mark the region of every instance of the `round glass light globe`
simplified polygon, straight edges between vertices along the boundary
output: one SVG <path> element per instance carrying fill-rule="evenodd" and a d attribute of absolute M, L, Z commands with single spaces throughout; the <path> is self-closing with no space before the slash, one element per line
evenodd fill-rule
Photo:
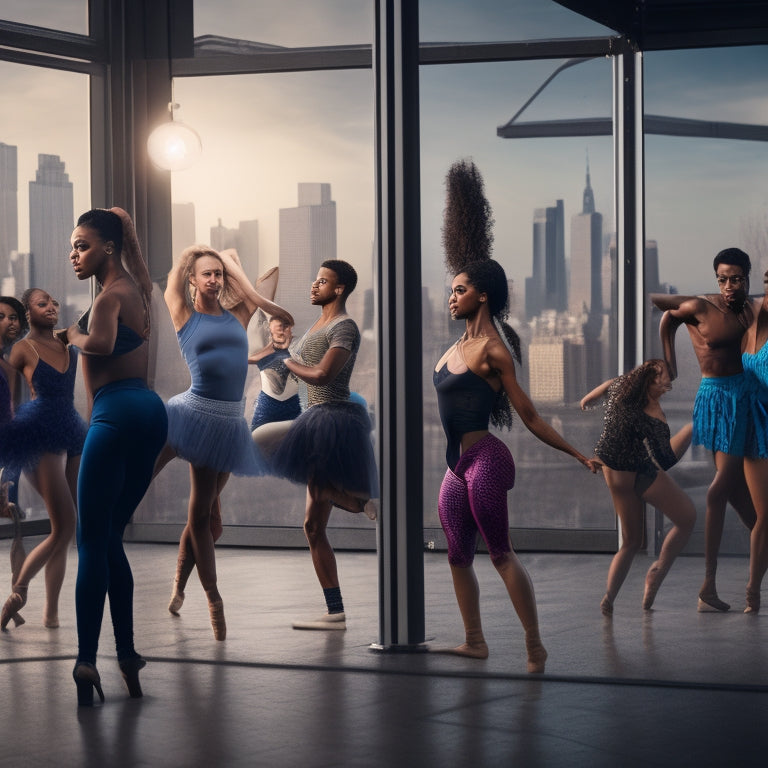
<path fill-rule="evenodd" d="M 202 144 L 199 136 L 196 131 L 180 121 L 170 121 L 159 126 L 150 133 L 147 142 L 147 150 L 150 158 L 154 165 L 163 170 L 175 171 L 188 168 L 196 162 L 202 151 Z"/>

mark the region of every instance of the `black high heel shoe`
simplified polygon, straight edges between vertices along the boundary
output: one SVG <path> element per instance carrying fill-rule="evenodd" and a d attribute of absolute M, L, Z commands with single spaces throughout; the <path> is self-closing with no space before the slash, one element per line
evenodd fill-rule
<path fill-rule="evenodd" d="M 146 666 L 146 661 L 140 656 L 136 656 L 119 661 L 119 667 L 124 680 L 131 698 L 141 698 L 143 695 L 139 679 L 139 671 Z"/>
<path fill-rule="evenodd" d="M 78 702 L 78 706 L 93 706 L 93 689 L 95 688 L 102 704 L 105 700 L 100 681 L 100 676 L 94 664 L 86 662 L 77 662 L 73 670 L 73 678 L 76 682 Z"/>

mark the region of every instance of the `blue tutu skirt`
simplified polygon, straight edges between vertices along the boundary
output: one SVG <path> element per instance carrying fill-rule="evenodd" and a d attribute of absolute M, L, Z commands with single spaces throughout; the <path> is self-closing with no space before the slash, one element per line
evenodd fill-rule
<path fill-rule="evenodd" d="M 41 397 L 21 404 L 12 420 L 4 426 L 0 432 L 0 466 L 5 466 L 10 473 L 17 473 L 34 468 L 44 453 L 66 453 L 70 456 L 80 456 L 87 431 L 87 424 L 75 409 L 71 400 L 67 399 Z"/>
<path fill-rule="evenodd" d="M 357 495 L 375 498 L 379 495 L 378 476 L 371 439 L 371 424 L 366 410 L 359 404 L 348 401 L 333 401 L 311 406 L 295 420 L 272 457 L 273 470 L 276 475 L 304 484 L 313 484 L 326 487 L 330 486 Z"/>
<path fill-rule="evenodd" d="M 200 397 L 189 390 L 171 398 L 166 405 L 168 416 L 168 442 L 179 456 L 194 466 L 211 468 L 219 472 L 227 472 L 242 476 L 255 476 L 267 474 L 267 466 L 253 442 L 247 422 L 244 417 L 244 401 L 223 401 Z"/>

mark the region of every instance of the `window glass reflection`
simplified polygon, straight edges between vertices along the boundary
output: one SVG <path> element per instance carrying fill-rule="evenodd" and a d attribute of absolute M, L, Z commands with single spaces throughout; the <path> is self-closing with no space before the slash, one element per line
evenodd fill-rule
<path fill-rule="evenodd" d="M 88 0 L 4 0 L 0 9 L 0 18 L 4 20 L 84 35 L 88 35 Z"/>
<path fill-rule="evenodd" d="M 373 42 L 373 0 L 365 0 L 270 0 L 263 2 L 248 0 L 194 0 L 194 33 L 196 37 L 212 35 L 258 42 L 271 46 L 288 47 L 311 47 Z"/>
<path fill-rule="evenodd" d="M 174 94 L 181 107 L 177 115 L 200 133 L 203 149 L 201 158 L 192 168 L 172 174 L 174 259 L 186 246 L 199 241 L 218 249 L 235 246 L 252 281 L 276 265 L 281 271 L 275 299 L 295 316 L 294 339 L 299 339 L 320 314 L 309 304 L 309 290 L 321 261 L 336 257 L 352 263 L 359 275 L 358 286 L 347 301 L 347 309 L 358 325 L 363 337 L 350 387 L 366 399 L 375 424 L 376 343 L 373 334 L 373 252 L 374 230 L 373 98 L 370 72 L 352 71 L 177 79 Z M 231 478 L 223 498 L 226 525 L 302 526 L 306 491 L 279 478 Z M 150 489 L 152 522 L 183 522 L 186 518 L 189 483 L 187 466 L 176 460 L 165 469 Z M 189 380 L 169 319 L 165 316 L 158 327 L 163 361 L 154 385 L 164 399 L 187 389 Z M 246 418 L 250 421 L 261 384 L 257 369 L 252 365 L 246 386 Z M 334 526 L 371 528 L 356 515 L 333 515 Z M 253 322 L 249 330 L 251 351 L 262 349 L 266 343 L 262 330 Z M 145 518 L 141 508 L 137 522 Z"/>
<path fill-rule="evenodd" d="M 88 80 L 86 75 L 0 62 L 0 98 L 4 104 L 19 104 L 19 94 L 23 94 L 23 108 L 5 109 L 0 112 L 0 295 L 20 297 L 27 288 L 40 287 L 60 303 L 58 327 L 67 327 L 89 305 L 90 285 L 77 281 L 68 259 L 70 238 L 76 216 L 90 207 Z M 22 479 L 20 503 L 30 517 L 47 517 L 40 497 Z M 88 412 L 79 373 L 74 402 L 81 414 Z M 51 115 L 56 115 L 53 131 Z"/>
<path fill-rule="evenodd" d="M 493 257 L 501 263 L 511 283 L 511 323 L 523 340 L 523 362 L 518 376 L 544 418 L 588 456 L 601 430 L 602 411 L 581 412 L 577 402 L 593 386 L 616 373 L 616 262 L 613 242 L 612 139 L 607 137 L 501 139 L 496 132 L 525 102 L 561 61 L 421 67 L 422 193 L 422 250 L 425 300 L 424 313 L 425 528 L 439 529 L 437 502 L 439 483 L 445 471 L 445 441 L 439 419 L 432 380 L 433 367 L 444 350 L 464 332 L 462 323 L 449 320 L 447 308 L 448 291 L 441 244 L 442 215 L 445 202 L 445 174 L 452 163 L 465 156 L 472 159 L 482 174 L 495 221 Z M 572 460 L 533 438 L 517 417 L 511 432 L 496 433 L 509 445 L 519 469 L 512 500 L 512 527 L 575 529 L 610 529 L 614 519 L 607 490 Z M 610 116 L 611 63 L 601 58 L 562 72 L 519 119 L 531 121 Z M 602 224 L 593 236 L 592 221 Z"/>
<path fill-rule="evenodd" d="M 653 241 L 657 257 L 646 264 L 646 291 L 658 290 L 689 294 L 718 293 L 711 261 L 720 250 L 733 246 L 744 249 L 752 259 L 751 294 L 762 294 L 762 275 L 768 266 L 768 202 L 764 193 L 768 161 L 768 143 L 730 138 L 724 128 L 739 131 L 738 124 L 768 126 L 761 92 L 765 91 L 766 46 L 649 53 L 644 55 L 645 114 L 699 121 L 697 128 L 706 133 L 716 124 L 720 124 L 713 136 L 700 137 L 645 134 L 646 177 L 645 182 L 646 236 Z M 674 429 L 689 419 L 701 375 L 687 333 L 681 328 L 676 337 L 679 376 L 663 404 Z M 700 515 L 688 549 L 703 552 L 703 527 L 706 489 L 712 477 L 712 459 L 696 446 L 682 460 L 678 482 L 683 475 Z M 729 515 L 721 552 L 749 552 L 746 531 Z M 659 313 L 647 306 L 648 356 L 660 354 L 658 338 Z"/>
<path fill-rule="evenodd" d="M 516 41 L 540 39 L 600 36 L 613 33 L 609 29 L 566 8 L 551 0 L 443 0 L 419 0 L 419 33 L 421 41 L 430 42 L 458 41 L 463 42 Z"/>

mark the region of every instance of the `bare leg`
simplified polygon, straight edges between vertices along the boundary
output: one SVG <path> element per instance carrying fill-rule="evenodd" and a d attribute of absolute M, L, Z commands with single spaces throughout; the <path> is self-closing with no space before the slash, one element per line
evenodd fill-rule
<path fill-rule="evenodd" d="M 743 458 L 718 452 L 715 455 L 716 474 L 707 492 L 707 501 L 705 525 L 705 578 L 699 593 L 699 610 L 708 610 L 727 611 L 731 606 L 718 598 L 716 585 L 716 576 L 718 556 L 723 533 L 726 505 L 729 498 L 743 481 Z"/>
<path fill-rule="evenodd" d="M 635 555 L 642 543 L 643 502 L 637 496 L 634 490 L 636 473 L 613 470 L 603 466 L 603 474 L 611 494 L 615 511 L 620 521 L 622 538 L 620 547 L 614 557 L 609 568 L 606 587 L 606 593 L 601 603 L 602 614 L 610 617 L 613 612 L 613 603 L 629 571 Z"/>
<path fill-rule="evenodd" d="M 217 472 L 209 468 L 190 466 L 191 485 L 189 507 L 188 525 L 192 551 L 200 580 L 208 600 L 214 634 L 217 640 L 225 640 L 226 634 L 223 611 L 223 603 L 217 587 L 217 579 L 215 559 L 214 540 L 211 530 L 211 513 L 220 490 L 226 482 L 227 474 Z"/>
<path fill-rule="evenodd" d="M 525 632 L 526 647 L 528 656 L 527 669 L 529 673 L 540 673 L 544 671 L 547 654 L 540 638 L 536 603 L 533 587 L 528 573 L 512 549 L 508 554 L 501 558 L 495 558 L 494 564 L 505 585 L 513 605 Z"/>
<path fill-rule="evenodd" d="M 651 504 L 662 512 L 674 525 L 664 539 L 658 560 L 651 566 L 646 576 L 643 608 L 647 610 L 651 608 L 657 592 L 670 567 L 689 539 L 695 523 L 696 511 L 692 501 L 666 473 L 660 470 L 654 483 L 648 488 L 643 496 L 643 500 Z"/>
<path fill-rule="evenodd" d="M 762 581 L 768 567 L 768 459 L 744 459 L 744 472 L 756 511 L 756 523 L 752 529 L 750 537 L 750 555 L 749 578 L 747 586 L 747 604 L 744 613 L 758 613 L 760 605 L 760 595 Z"/>
<path fill-rule="evenodd" d="M 66 478 L 64 468 L 65 457 L 61 454 L 44 454 L 30 477 L 31 482 L 45 502 L 51 525 L 51 533 L 26 556 L 13 589 L 14 593 L 21 596 L 25 602 L 28 585 L 32 578 L 45 566 L 46 600 L 44 624 L 50 627 L 58 627 L 58 600 L 66 569 L 67 550 L 75 532 L 76 514 L 74 503 Z M 8 622 L 4 609 L 2 623 L 3 628 Z"/>
<path fill-rule="evenodd" d="M 480 659 L 486 659 L 489 654 L 488 648 L 483 635 L 479 603 L 479 588 L 476 576 L 472 566 L 462 567 L 450 565 L 455 593 L 465 630 L 465 643 L 454 648 L 432 648 L 431 652 L 446 653 Z"/>
<path fill-rule="evenodd" d="M 307 487 L 304 530 L 309 546 L 314 568 L 322 589 L 339 587 L 339 582 L 335 554 L 327 536 L 327 525 L 333 504 L 328 495 L 328 490 L 315 487 Z"/>

